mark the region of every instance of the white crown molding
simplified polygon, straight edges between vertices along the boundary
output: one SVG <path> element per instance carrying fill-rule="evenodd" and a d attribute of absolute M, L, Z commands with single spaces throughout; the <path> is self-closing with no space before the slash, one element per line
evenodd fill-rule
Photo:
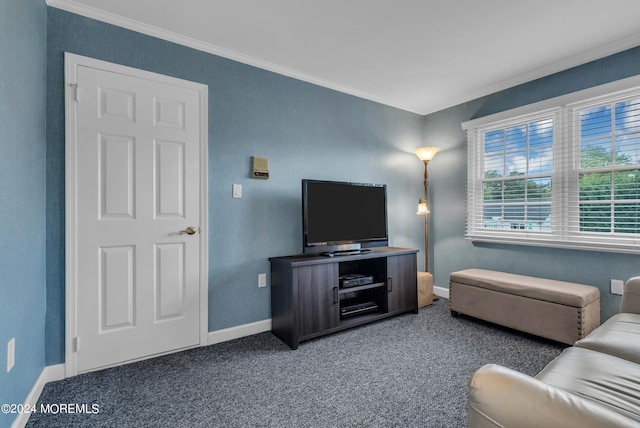
<path fill-rule="evenodd" d="M 321 79 L 311 75 L 258 58 L 249 56 L 235 51 L 169 31 L 134 20 L 81 4 L 74 0 L 45 0 L 48 6 L 63 10 L 127 29 L 168 41 L 235 61 L 278 74 L 347 94 L 418 114 L 422 114 L 417 109 L 400 105 L 390 101 Z"/>
<path fill-rule="evenodd" d="M 45 0 L 48 6 L 63 10 L 185 46 L 279 74 L 350 95 L 421 115 L 426 115 L 504 90 L 525 83 L 629 49 L 640 46 L 640 34 L 574 56 L 553 64 L 533 70 L 524 74 L 479 89 L 462 96 L 456 96 L 438 105 L 426 108 L 413 105 L 401 105 L 394 101 L 356 90 L 286 67 L 265 60 L 247 55 L 166 30 L 82 4 L 75 0 Z"/>
<path fill-rule="evenodd" d="M 638 75 L 622 79 L 591 87 L 526 105 L 469 120 L 461 124 L 462 129 L 466 131 L 473 128 L 502 121 L 517 120 L 527 115 L 533 114 L 537 114 L 545 110 L 553 110 L 559 107 L 574 103 L 610 95 L 614 94 L 618 95 L 622 92 L 640 87 L 640 73 Z"/>
<path fill-rule="evenodd" d="M 601 47 L 566 59 L 560 62 L 554 63 L 547 66 L 535 69 L 526 73 L 507 80 L 502 81 L 493 85 L 486 86 L 470 93 L 462 97 L 453 98 L 448 102 L 425 111 L 421 114 L 427 115 L 483 97 L 560 72 L 630 49 L 640 46 L 640 35 L 636 35 Z"/>

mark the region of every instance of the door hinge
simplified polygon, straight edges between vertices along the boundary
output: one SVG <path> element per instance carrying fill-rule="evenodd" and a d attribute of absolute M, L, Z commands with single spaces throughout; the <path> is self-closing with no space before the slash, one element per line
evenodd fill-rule
<path fill-rule="evenodd" d="M 73 98 L 77 103 L 79 100 L 79 91 L 78 84 L 76 83 L 72 84 L 70 84 L 71 89 L 72 88 L 73 94 Z"/>
<path fill-rule="evenodd" d="M 79 346 L 79 339 L 78 337 L 74 337 L 72 340 L 72 351 L 74 352 L 78 352 Z"/>

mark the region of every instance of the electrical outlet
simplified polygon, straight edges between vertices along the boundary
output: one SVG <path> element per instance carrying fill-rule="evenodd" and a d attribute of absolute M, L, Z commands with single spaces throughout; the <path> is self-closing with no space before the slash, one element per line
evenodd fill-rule
<path fill-rule="evenodd" d="M 15 364 L 15 338 L 13 338 L 8 342 L 7 347 L 7 374 L 12 369 Z"/>
<path fill-rule="evenodd" d="M 261 287 L 266 287 L 267 283 L 266 277 L 266 273 L 262 273 L 258 275 L 258 287 L 263 288 Z"/>
<path fill-rule="evenodd" d="M 621 280 L 611 279 L 610 288 L 610 290 L 611 294 L 622 295 L 623 295 L 624 287 L 624 282 Z"/>

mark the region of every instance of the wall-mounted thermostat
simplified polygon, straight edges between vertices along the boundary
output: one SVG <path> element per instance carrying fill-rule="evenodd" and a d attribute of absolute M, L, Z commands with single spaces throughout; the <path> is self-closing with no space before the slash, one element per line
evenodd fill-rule
<path fill-rule="evenodd" d="M 268 179 L 269 175 L 268 158 L 253 156 L 252 159 L 253 160 L 252 165 L 252 177 L 256 179 Z"/>

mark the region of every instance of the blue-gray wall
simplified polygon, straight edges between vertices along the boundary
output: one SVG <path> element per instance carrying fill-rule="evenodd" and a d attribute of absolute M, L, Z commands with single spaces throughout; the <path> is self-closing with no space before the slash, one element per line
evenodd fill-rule
<path fill-rule="evenodd" d="M 56 9 L 48 8 L 47 187 L 47 364 L 64 362 L 64 114 L 63 55 L 65 51 L 207 84 L 209 94 L 209 331 L 270 319 L 270 289 L 257 287 L 258 273 L 269 272 L 268 257 L 298 253 L 302 250 L 301 225 L 301 178 L 309 178 L 384 183 L 388 185 L 389 227 L 392 245 L 423 248 L 422 219 L 415 215 L 417 202 L 422 193 L 422 165 L 411 151 L 422 145 L 422 117 L 417 115 L 340 93 Z M 251 155 L 269 157 L 270 180 L 254 180 L 249 177 Z M 232 199 L 232 183 L 243 184 L 243 199 Z"/>
<path fill-rule="evenodd" d="M 598 286 L 601 291 L 601 307 L 602 321 L 618 311 L 620 297 L 609 294 L 609 279 L 627 279 L 632 276 L 640 275 L 640 257 L 636 255 L 519 246 L 472 243 L 465 240 L 467 143 L 466 136 L 461 127 L 462 122 L 635 75 L 640 72 L 640 47 L 630 50 L 509 89 L 423 117 L 425 145 L 435 145 L 443 148 L 429 165 L 430 198 L 432 210 L 430 236 L 432 264 L 435 286 L 448 287 L 449 273 L 469 267 L 485 268 L 571 281 Z"/>
<path fill-rule="evenodd" d="M 45 138 L 46 8 L 42 0 L 1 0 L 0 5 L 0 119 L 3 123 L 0 127 L 0 403 L 23 403 L 45 366 L 44 320 L 45 306 L 45 261 L 44 248 L 45 220 Z M 16 342 L 16 364 L 10 373 L 6 372 L 7 343 L 14 337 Z M 9 426 L 17 415 L 0 413 L 0 426 Z"/>

